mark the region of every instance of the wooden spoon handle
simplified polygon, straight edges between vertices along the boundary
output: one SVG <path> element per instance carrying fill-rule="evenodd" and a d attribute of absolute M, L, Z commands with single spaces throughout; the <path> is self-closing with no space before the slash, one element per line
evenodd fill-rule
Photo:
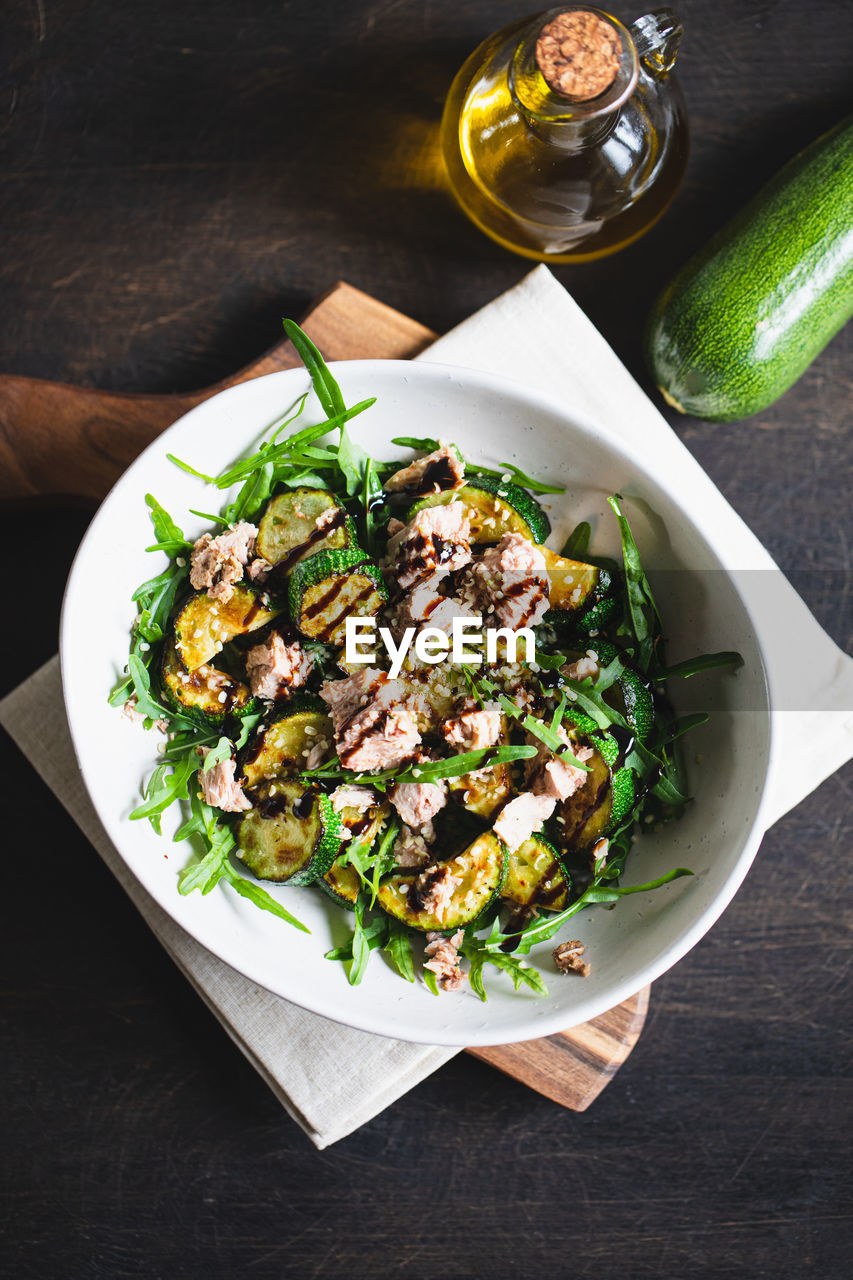
<path fill-rule="evenodd" d="M 300 362 L 290 342 L 281 342 L 248 366 L 219 383 L 197 392 L 180 395 L 123 394 L 10 375 L 0 376 L 0 502 L 11 504 L 48 496 L 99 502 L 127 467 L 152 440 L 181 415 L 219 390 L 270 372 L 294 367 Z M 329 359 L 406 358 L 418 353 L 436 337 L 430 330 L 344 283 L 339 283 L 314 302 L 302 322 L 307 333 Z"/>

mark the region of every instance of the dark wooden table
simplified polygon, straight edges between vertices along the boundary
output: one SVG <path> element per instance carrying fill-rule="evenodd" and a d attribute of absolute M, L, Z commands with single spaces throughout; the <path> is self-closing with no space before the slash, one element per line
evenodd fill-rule
<path fill-rule="evenodd" d="M 6 1275 L 49 1277 L 299 1276 L 304 1277 L 645 1277 L 840 1277 L 850 1275 L 850 1022 L 842 889 L 850 877 L 852 772 L 835 777 L 770 832 L 743 889 L 714 931 L 653 989 L 651 1016 L 632 1059 L 588 1114 L 570 1115 L 469 1058 L 460 1057 L 354 1136 L 322 1154 L 314 1151 L 173 968 L 82 836 L 5 739 L 2 772 L 8 787 L 4 841 Z M 521 12 L 511 0 L 338 2 L 8 0 L 4 14 L 0 290 L 1 370 L 125 390 L 187 390 L 222 377 L 277 339 L 280 318 L 341 276 L 442 332 L 520 277 L 529 267 L 480 236 L 452 207 L 434 160 L 440 100 L 457 66 L 481 37 Z M 639 326 L 657 286 L 792 153 L 848 111 L 853 14 L 848 0 L 681 1 L 687 32 L 681 67 L 694 133 L 687 182 L 666 219 L 644 240 L 613 260 L 556 272 L 642 381 Z M 846 331 L 779 404 L 750 423 L 718 426 L 673 417 L 676 430 L 788 572 L 835 640 L 850 648 L 851 331 Z M 56 506 L 5 520 L 7 565 L 0 689 L 6 691 L 53 653 L 63 580 L 90 513 Z"/>

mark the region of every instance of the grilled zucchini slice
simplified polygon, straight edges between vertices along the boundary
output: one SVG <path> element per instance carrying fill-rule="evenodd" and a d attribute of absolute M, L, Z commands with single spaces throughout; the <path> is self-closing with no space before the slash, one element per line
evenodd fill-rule
<path fill-rule="evenodd" d="M 653 730 L 655 713 L 653 697 L 650 688 L 638 673 L 626 664 L 619 679 L 604 695 L 606 701 L 623 714 L 631 730 L 640 742 L 645 742 Z M 594 643 L 599 662 L 603 666 L 609 664 L 618 652 L 615 646 L 603 641 L 596 639 Z"/>
<path fill-rule="evenodd" d="M 448 788 L 455 801 L 468 811 L 477 815 L 485 820 L 490 820 L 510 796 L 511 788 L 510 766 L 506 763 L 496 765 L 491 768 L 449 779 Z"/>
<path fill-rule="evenodd" d="M 630 667 L 625 665 L 619 679 L 604 692 L 605 701 L 624 716 L 632 732 L 640 742 L 645 742 L 653 730 L 655 714 L 653 696 L 648 685 L 639 674 Z M 611 663 L 618 651 L 614 645 L 597 638 L 593 641 L 595 648 L 591 651 L 596 654 L 599 664 L 603 667 Z M 568 718 L 583 732 L 596 732 L 596 726 L 593 720 L 572 706 L 567 711 Z M 579 651 L 570 649 L 565 651 L 568 661 L 572 662 L 583 656 Z"/>
<path fill-rule="evenodd" d="M 223 601 L 209 597 L 206 592 L 197 592 L 188 598 L 177 613 L 174 623 L 174 638 L 177 655 L 187 671 L 192 672 L 209 662 L 232 639 L 260 628 L 283 611 L 271 603 L 265 593 L 254 590 L 243 584 L 237 584 L 229 601 Z"/>
<path fill-rule="evenodd" d="M 433 931 L 450 932 L 473 923 L 486 912 L 499 897 L 506 877 L 507 865 L 507 850 L 502 841 L 491 832 L 484 832 L 459 854 L 439 866 L 447 866 L 451 875 L 459 878 L 448 907 L 441 917 L 419 904 L 416 885 L 422 873 L 394 874 L 380 886 L 377 900 L 383 909 L 409 927 L 422 932 Z"/>
<path fill-rule="evenodd" d="M 489 768 L 448 779 L 448 789 L 455 801 L 468 811 L 486 820 L 493 818 L 498 810 L 509 798 L 511 791 L 511 769 L 509 763 L 502 763 Z M 497 745 L 509 743 L 508 724 L 505 716 L 502 720 L 502 730 Z"/>
<path fill-rule="evenodd" d="M 614 616 L 619 606 L 612 575 L 608 569 L 562 557 L 543 545 L 538 548 L 544 557 L 550 583 L 550 608 L 543 621 L 560 629 L 587 632 L 597 629 Z"/>
<path fill-rule="evenodd" d="M 361 888 L 361 880 L 355 869 L 349 865 L 342 865 L 339 857 L 333 863 L 325 875 L 318 880 L 318 884 L 338 904 L 349 909 L 353 909 Z"/>
<path fill-rule="evenodd" d="M 228 714 L 247 711 L 255 704 L 250 689 L 240 681 L 214 666 L 204 664 L 189 673 L 179 659 L 173 638 L 165 643 L 161 672 L 161 684 L 165 697 L 180 711 L 198 712 L 208 721 L 220 723 Z"/>
<path fill-rule="evenodd" d="M 479 476 L 466 482 L 462 487 L 429 495 L 415 503 L 407 512 L 407 522 L 411 521 L 420 509 L 457 501 L 464 503 L 470 522 L 470 542 L 475 543 L 496 543 L 507 533 L 515 532 L 536 543 L 544 543 L 551 531 L 550 521 L 540 504 L 521 487 L 511 482 L 489 477 Z"/>
<path fill-rule="evenodd" d="M 571 710 L 565 718 L 571 717 L 586 743 L 593 747 L 595 753 L 588 763 L 591 770 L 581 788 L 558 807 L 554 835 L 563 851 L 574 852 L 584 849 L 619 825 L 630 811 L 637 799 L 637 779 L 633 771 L 620 765 L 622 750 L 612 734 L 599 731 L 589 732 L 589 725 L 595 727 L 590 718 Z"/>
<path fill-rule="evenodd" d="M 341 905 L 352 908 L 361 889 L 361 880 L 357 872 L 352 866 L 342 864 L 347 852 L 345 848 L 318 883 L 331 897 Z M 365 813 L 353 808 L 344 808 L 339 815 L 351 835 L 345 844 L 350 845 L 356 841 L 372 846 L 390 811 L 386 803 Z"/>
<path fill-rule="evenodd" d="M 380 570 L 357 549 L 321 552 L 300 562 L 293 571 L 289 583 L 289 604 L 293 623 L 303 635 L 331 644 L 342 644 L 345 637 L 345 621 L 348 616 L 375 616 L 389 598 Z"/>
<path fill-rule="evenodd" d="M 276 778 L 290 776 L 305 768 L 305 759 L 310 750 L 321 741 L 333 742 L 333 727 L 325 702 L 307 694 L 293 704 L 281 715 L 257 732 L 245 748 L 241 758 L 241 783 L 244 788 L 255 789 L 264 782 Z"/>
<path fill-rule="evenodd" d="M 584 849 L 606 833 L 610 825 L 613 805 L 612 776 L 611 767 L 604 759 L 600 751 L 596 749 L 592 757 L 586 762 L 590 770 L 582 787 L 557 807 L 555 833 L 562 849 L 574 852 Z M 589 739 L 590 744 L 598 748 L 600 744 Z"/>
<path fill-rule="evenodd" d="M 289 572 L 300 560 L 325 550 L 338 550 L 356 545 L 355 527 L 351 518 L 330 493 L 321 489 L 298 488 L 279 495 L 269 502 L 260 523 L 256 545 L 258 554 L 271 564 L 280 566 L 276 575 Z M 327 516 L 331 522 L 318 529 L 316 521 L 322 516 Z"/>
<path fill-rule="evenodd" d="M 343 823 L 334 810 L 330 799 L 315 787 L 306 787 L 295 781 L 282 780 L 270 783 L 258 799 L 254 808 L 243 816 L 237 827 L 238 851 L 246 866 L 260 879 L 308 886 L 326 873 L 339 853 L 342 841 Z"/>
<path fill-rule="evenodd" d="M 504 900 L 521 907 L 534 905 L 538 908 L 557 911 L 563 910 L 568 903 L 571 887 L 571 883 L 561 863 L 556 848 L 541 835 L 533 835 L 516 850 L 509 854 L 507 876 L 501 895 Z"/>

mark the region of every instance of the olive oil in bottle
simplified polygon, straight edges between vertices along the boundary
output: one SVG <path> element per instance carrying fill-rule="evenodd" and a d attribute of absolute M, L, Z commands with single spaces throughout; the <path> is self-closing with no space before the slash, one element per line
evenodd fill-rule
<path fill-rule="evenodd" d="M 582 6 L 567 10 L 553 10 L 512 23 L 485 41 L 459 70 L 446 100 L 441 129 L 441 146 L 451 187 L 463 210 L 487 234 L 512 251 L 541 261 L 580 262 L 611 254 L 640 237 L 665 212 L 683 176 L 688 151 L 688 126 L 681 90 L 671 72 L 682 34 L 681 24 L 670 10 L 658 10 L 627 26 L 600 10 Z"/>

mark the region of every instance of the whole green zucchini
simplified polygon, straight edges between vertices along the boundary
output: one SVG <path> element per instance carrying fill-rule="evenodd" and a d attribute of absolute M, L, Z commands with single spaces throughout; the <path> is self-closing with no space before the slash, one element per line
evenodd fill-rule
<path fill-rule="evenodd" d="M 717 422 L 745 418 L 769 406 L 794 383 L 853 313 L 853 117 L 849 117 L 798 155 L 759 192 L 757 196 L 688 263 L 657 299 L 649 318 L 646 339 L 649 367 L 666 401 L 680 411 Z"/>

